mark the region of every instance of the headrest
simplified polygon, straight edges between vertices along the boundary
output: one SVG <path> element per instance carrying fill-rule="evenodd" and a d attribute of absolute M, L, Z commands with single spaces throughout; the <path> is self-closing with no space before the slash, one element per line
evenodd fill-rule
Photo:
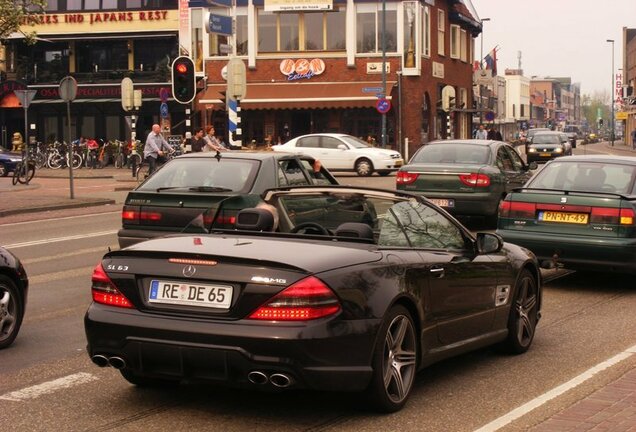
<path fill-rule="evenodd" d="M 336 236 L 342 237 L 361 238 L 374 240 L 373 229 L 368 225 L 364 223 L 354 222 L 347 222 L 338 226 L 335 232 Z"/>
<path fill-rule="evenodd" d="M 264 208 L 247 208 L 239 211 L 236 218 L 235 228 L 240 230 L 263 231 L 272 231 L 274 226 L 274 216 L 270 211 Z"/>

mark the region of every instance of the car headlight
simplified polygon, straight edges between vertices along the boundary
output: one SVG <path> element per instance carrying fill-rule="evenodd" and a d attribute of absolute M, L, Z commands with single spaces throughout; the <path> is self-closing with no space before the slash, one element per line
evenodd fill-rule
<path fill-rule="evenodd" d="M 399 153 L 395 153 L 397 154 L 391 154 L 391 158 L 394 159 L 399 159 L 401 157 Z"/>
<path fill-rule="evenodd" d="M 554 149 L 555 153 L 561 153 L 563 152 L 563 148 L 562 147 L 558 147 L 560 148 L 556 148 L 555 151 Z"/>
<path fill-rule="evenodd" d="M 19 158 L 10 158 L 8 159 L 12 162 L 19 162 L 23 159 Z"/>
<path fill-rule="evenodd" d="M 535 153 L 538 151 L 534 148 L 529 148 L 528 151 L 528 153 Z"/>

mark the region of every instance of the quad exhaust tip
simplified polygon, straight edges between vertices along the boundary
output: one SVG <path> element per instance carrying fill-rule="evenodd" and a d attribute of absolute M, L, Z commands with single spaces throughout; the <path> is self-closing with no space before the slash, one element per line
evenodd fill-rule
<path fill-rule="evenodd" d="M 126 365 L 126 364 L 123 358 L 119 357 L 110 357 L 108 360 L 109 365 L 116 369 L 123 369 Z"/>
<path fill-rule="evenodd" d="M 90 358 L 93 362 L 93 363 L 100 367 L 104 367 L 109 366 L 109 362 L 107 357 L 103 355 L 95 355 Z"/>
<path fill-rule="evenodd" d="M 251 371 L 248 375 L 248 379 L 251 383 L 255 384 L 260 385 L 266 384 L 268 382 L 268 378 L 266 374 L 260 371 Z"/>
<path fill-rule="evenodd" d="M 292 380 L 288 375 L 280 373 L 273 373 L 269 378 L 270 382 L 275 386 L 281 388 L 285 388 L 289 387 L 292 383 Z"/>
<path fill-rule="evenodd" d="M 280 388 L 287 388 L 293 384 L 293 380 L 289 375 L 282 373 L 274 373 L 268 376 L 265 372 L 259 371 L 252 371 L 248 373 L 248 379 L 252 384 L 261 385 L 267 384 L 269 382 L 274 386 Z"/>

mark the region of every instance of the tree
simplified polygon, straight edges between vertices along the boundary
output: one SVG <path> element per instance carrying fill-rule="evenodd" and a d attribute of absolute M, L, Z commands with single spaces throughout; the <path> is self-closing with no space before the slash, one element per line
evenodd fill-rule
<path fill-rule="evenodd" d="M 590 95 L 583 95 L 581 103 L 582 115 L 587 121 L 588 125 L 595 125 L 597 122 L 599 110 L 601 114 L 601 118 L 608 119 L 610 115 L 610 96 L 607 91 L 598 92 L 598 91 Z"/>
<path fill-rule="evenodd" d="M 26 43 L 35 43 L 35 33 L 26 31 L 21 27 L 25 23 L 32 21 L 37 20 L 38 16 L 44 13 L 44 9 L 47 3 L 46 0 L 0 0 L 0 43 L 4 43 L 7 38 L 12 34 L 16 32 L 20 33 L 25 36 Z"/>

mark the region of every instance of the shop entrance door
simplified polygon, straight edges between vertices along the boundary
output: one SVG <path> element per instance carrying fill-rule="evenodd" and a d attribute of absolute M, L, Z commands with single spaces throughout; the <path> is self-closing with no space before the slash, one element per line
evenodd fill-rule
<path fill-rule="evenodd" d="M 312 124 L 311 111 L 301 110 L 303 111 L 294 111 L 292 112 L 290 128 L 291 138 L 307 134 L 312 133 Z"/>

